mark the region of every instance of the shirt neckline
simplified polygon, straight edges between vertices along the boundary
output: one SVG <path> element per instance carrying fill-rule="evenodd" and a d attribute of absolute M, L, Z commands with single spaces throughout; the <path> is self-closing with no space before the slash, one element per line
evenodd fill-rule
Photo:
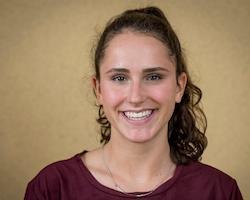
<path fill-rule="evenodd" d="M 114 189 L 108 187 L 100 183 L 93 175 L 86 166 L 84 162 L 82 161 L 81 156 L 86 153 L 87 153 L 87 151 L 83 151 L 83 152 L 76 155 L 74 157 L 83 174 L 91 184 L 92 185 L 99 190 L 112 196 L 117 196 L 129 199 L 129 198 L 132 199 L 137 198 L 139 197 L 134 197 L 123 193 Z M 177 179 L 179 178 L 182 171 L 183 167 L 182 165 L 177 165 L 174 173 L 173 177 L 172 177 L 160 185 L 150 194 L 145 197 L 149 197 L 157 195 L 163 192 L 164 192 L 170 188 L 175 184 Z M 133 193 L 130 194 L 139 194 L 148 193 L 146 192 L 137 192 Z"/>

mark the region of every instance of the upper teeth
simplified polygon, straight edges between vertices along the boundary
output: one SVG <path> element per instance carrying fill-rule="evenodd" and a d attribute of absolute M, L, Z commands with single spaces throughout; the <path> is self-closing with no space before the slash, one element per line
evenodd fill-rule
<path fill-rule="evenodd" d="M 130 119 L 139 120 L 144 119 L 149 116 L 152 112 L 152 110 L 144 110 L 146 111 L 136 112 L 124 112 L 125 116 L 129 118 Z"/>

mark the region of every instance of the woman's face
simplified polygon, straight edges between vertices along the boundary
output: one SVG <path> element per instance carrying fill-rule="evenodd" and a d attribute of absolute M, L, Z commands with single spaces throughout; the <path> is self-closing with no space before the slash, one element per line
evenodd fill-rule
<path fill-rule="evenodd" d="M 128 31 L 117 35 L 108 43 L 103 60 L 100 65 L 100 81 L 93 77 L 93 82 L 99 103 L 102 104 L 107 118 L 111 124 L 111 138 L 118 137 L 137 143 L 146 142 L 160 135 L 166 138 L 168 123 L 173 113 L 176 102 L 180 102 L 186 83 L 186 76 L 183 72 L 178 78 L 178 85 L 176 78 L 176 71 L 173 59 L 169 57 L 169 52 L 165 45 L 160 41 L 153 37 L 138 33 Z"/>

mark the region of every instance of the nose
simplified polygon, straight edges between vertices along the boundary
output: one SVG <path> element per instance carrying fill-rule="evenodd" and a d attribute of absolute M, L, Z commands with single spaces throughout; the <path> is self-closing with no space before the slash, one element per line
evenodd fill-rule
<path fill-rule="evenodd" d="M 142 83 L 138 80 L 134 80 L 136 81 L 131 81 L 128 94 L 127 99 L 127 101 L 131 104 L 135 104 L 137 105 L 142 103 L 143 101 L 144 103 L 145 97 L 145 93 Z"/>

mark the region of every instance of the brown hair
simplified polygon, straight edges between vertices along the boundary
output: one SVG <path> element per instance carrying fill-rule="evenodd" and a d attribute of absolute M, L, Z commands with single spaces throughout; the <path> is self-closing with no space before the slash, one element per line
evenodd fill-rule
<path fill-rule="evenodd" d="M 119 15 L 108 22 L 102 34 L 101 34 L 94 52 L 95 71 L 97 80 L 100 80 L 100 64 L 104 56 L 109 41 L 118 34 L 122 33 L 124 29 L 149 35 L 161 41 L 170 51 L 171 56 L 174 58 L 176 66 L 176 74 L 177 78 L 183 71 L 187 76 L 187 84 L 182 99 L 180 103 L 176 103 L 174 112 L 169 122 L 168 133 L 168 139 L 170 147 L 171 157 L 174 162 L 178 164 L 183 164 L 192 160 L 195 161 L 199 160 L 207 144 L 207 140 L 205 134 L 207 123 L 206 117 L 199 104 L 202 96 L 201 90 L 193 84 L 189 75 L 187 67 L 179 40 L 163 12 L 158 7 L 148 7 L 140 9 L 128 10 Z M 111 133 L 111 125 L 105 115 L 102 105 L 99 105 L 99 116 L 97 121 L 101 126 L 101 143 L 106 143 L 109 141 Z"/>

